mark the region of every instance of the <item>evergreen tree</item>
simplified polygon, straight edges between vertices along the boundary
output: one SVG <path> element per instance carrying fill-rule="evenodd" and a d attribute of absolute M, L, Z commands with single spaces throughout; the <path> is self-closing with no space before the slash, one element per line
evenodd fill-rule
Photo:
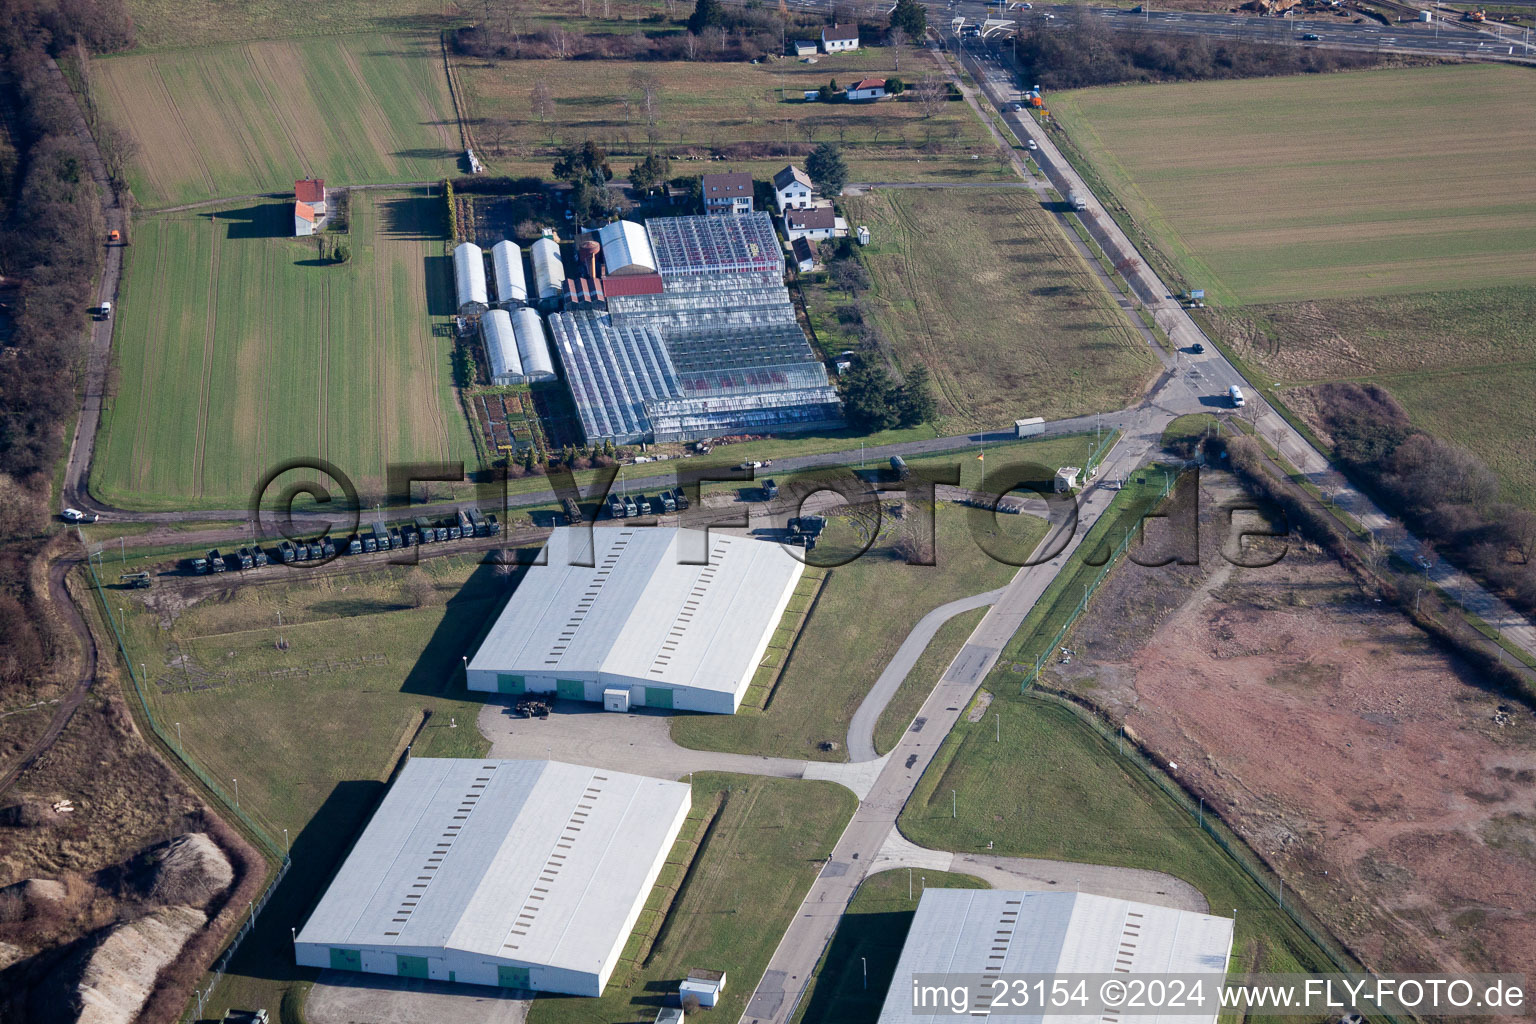
<path fill-rule="evenodd" d="M 823 196 L 830 197 L 840 195 L 847 178 L 848 170 L 845 162 L 837 146 L 824 142 L 813 151 L 807 159 L 805 167 L 807 173 Z"/>
<path fill-rule="evenodd" d="M 925 36 L 927 25 L 927 9 L 915 0 L 898 0 L 892 10 L 889 23 L 892 28 L 901 28 L 906 34 L 907 38 L 915 44 L 920 44 Z"/>
<path fill-rule="evenodd" d="M 689 32 L 695 35 L 702 35 L 706 28 L 723 24 L 725 20 L 725 13 L 718 0 L 697 0 L 695 8 L 688 20 L 687 27 Z"/>
<path fill-rule="evenodd" d="M 926 366 L 918 365 L 907 372 L 905 383 L 899 388 L 894 403 L 901 426 L 911 426 L 932 420 L 936 413 L 936 401 L 932 393 L 930 374 Z"/>

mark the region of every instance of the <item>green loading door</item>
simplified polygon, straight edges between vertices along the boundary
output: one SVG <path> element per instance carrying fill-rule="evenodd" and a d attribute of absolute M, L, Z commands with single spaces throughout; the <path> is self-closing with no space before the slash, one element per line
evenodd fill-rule
<path fill-rule="evenodd" d="M 397 955 L 397 976 L 411 978 L 428 979 L 428 962 L 425 957 L 405 955 Z"/>
<path fill-rule="evenodd" d="M 522 694 L 526 692 L 525 677 L 521 675 L 500 673 L 497 677 L 497 692 L 505 694 Z"/>
<path fill-rule="evenodd" d="M 329 949 L 330 959 L 330 965 L 332 969 L 356 971 L 361 971 L 360 954 L 359 950 L 343 949 L 333 947 Z"/>
<path fill-rule="evenodd" d="M 665 687 L 654 687 L 646 686 L 645 691 L 645 703 L 647 707 L 670 709 L 674 707 L 673 698 L 673 689 Z"/>
<path fill-rule="evenodd" d="M 515 967 L 503 965 L 498 965 L 498 985 L 505 988 L 530 989 L 529 969 L 525 967 Z"/>
<path fill-rule="evenodd" d="M 557 679 L 557 694 L 560 699 L 585 700 L 585 686 L 583 682 L 578 680 Z"/>

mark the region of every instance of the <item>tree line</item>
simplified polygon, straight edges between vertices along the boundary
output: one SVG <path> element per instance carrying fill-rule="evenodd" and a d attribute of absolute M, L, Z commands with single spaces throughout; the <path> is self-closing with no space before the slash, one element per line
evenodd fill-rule
<path fill-rule="evenodd" d="M 99 200 L 88 162 L 89 144 L 74 135 L 76 108 L 62 77 L 48 67 L 48 58 L 81 47 L 97 52 L 132 45 L 132 24 L 121 4 L 110 0 L 0 0 L 0 99 L 10 131 L 0 133 L 0 273 L 15 286 L 4 294 L 3 325 L 8 329 L 0 344 L 0 693 L 26 686 L 48 674 L 62 636 L 45 611 L 33 562 L 48 521 L 47 499 L 53 470 L 64 453 L 63 428 L 74 411 L 85 352 L 92 281 L 101 264 L 104 239 Z"/>
<path fill-rule="evenodd" d="M 1405 410 L 1386 390 L 1374 384 L 1332 383 L 1316 387 L 1321 423 L 1332 437 L 1335 456 L 1343 469 L 1420 536 L 1431 538 L 1437 551 L 1478 576 L 1526 614 L 1536 613 L 1536 511 L 1502 500 L 1497 475 L 1473 453 L 1412 426 Z"/>
<path fill-rule="evenodd" d="M 803 12 L 783 13 L 766 5 L 727 5 L 717 0 L 697 0 L 691 13 L 681 22 L 672 18 L 673 0 L 667 0 L 667 10 L 636 21 L 634 30 L 582 32 L 568 23 L 535 27 L 528 12 L 515 2 L 488 3 L 482 20 L 458 30 L 452 38 L 457 52 L 483 59 L 600 59 L 634 61 L 731 61 L 758 60 L 784 53 L 789 42 L 797 38 L 817 39 L 826 19 L 820 14 Z M 926 9 L 913 0 L 900 0 L 884 23 L 860 23 L 861 43 L 893 45 L 921 40 L 926 27 Z M 591 0 L 579 0 L 581 19 L 599 15 Z M 859 21 L 852 7 L 832 15 L 843 24 Z"/>
<path fill-rule="evenodd" d="M 1380 55 L 1181 35 L 1120 31 L 1102 16 L 1081 8 L 1062 13 L 1052 29 L 1033 19 L 1017 36 L 1015 57 L 1027 82 L 1048 89 L 1064 89 L 1132 82 L 1160 82 L 1243 78 L 1328 72 L 1377 66 L 1384 61 Z"/>

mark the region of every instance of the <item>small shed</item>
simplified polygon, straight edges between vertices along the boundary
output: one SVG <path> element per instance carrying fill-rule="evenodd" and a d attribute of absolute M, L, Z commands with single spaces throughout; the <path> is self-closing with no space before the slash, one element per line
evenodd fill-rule
<path fill-rule="evenodd" d="M 815 266 L 815 256 L 810 244 L 804 237 L 794 238 L 791 244 L 791 248 L 794 264 L 799 272 L 807 273 L 813 270 Z"/>
<path fill-rule="evenodd" d="M 489 307 L 483 250 L 476 244 L 465 242 L 456 247 L 453 255 L 456 295 L 459 315 L 475 315 L 483 312 Z"/>
<path fill-rule="evenodd" d="M 798 57 L 814 56 L 818 51 L 818 47 L 815 40 L 796 39 L 790 45 L 791 55 Z"/>
<path fill-rule="evenodd" d="M 1058 469 L 1054 479 L 1054 489 L 1056 493 L 1066 493 L 1076 489 L 1080 485 L 1079 477 L 1082 472 L 1081 467 L 1071 466 L 1064 466 Z"/>
<path fill-rule="evenodd" d="M 528 293 L 521 249 L 513 242 L 505 239 L 492 246 L 492 259 L 497 301 L 504 309 L 527 303 Z"/>
<path fill-rule="evenodd" d="M 684 1024 L 685 1020 L 685 1016 L 682 1009 L 674 1007 L 664 1007 L 659 1011 L 655 1020 L 655 1024 Z"/>
<path fill-rule="evenodd" d="M 693 996 L 701 1007 L 713 1007 L 724 990 L 726 981 L 726 972 L 698 969 L 689 970 L 687 976 L 679 988 L 679 998 L 684 999 Z"/>
<path fill-rule="evenodd" d="M 604 688 L 603 693 L 603 706 L 605 712 L 627 713 L 630 708 L 630 692 L 628 688 L 619 687 L 615 688 Z"/>

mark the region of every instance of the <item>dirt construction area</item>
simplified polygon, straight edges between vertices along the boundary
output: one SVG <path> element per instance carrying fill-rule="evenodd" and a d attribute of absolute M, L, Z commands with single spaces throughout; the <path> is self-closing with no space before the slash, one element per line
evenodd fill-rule
<path fill-rule="evenodd" d="M 1536 972 L 1536 717 L 1528 707 L 1482 687 L 1472 671 L 1436 646 L 1411 623 L 1365 592 L 1341 566 L 1297 542 L 1269 568 L 1235 568 L 1221 556 L 1222 500 L 1236 497 L 1229 477 L 1206 473 L 1201 499 L 1201 565 L 1153 568 L 1127 564 L 1101 588 L 1069 641 L 1071 663 L 1054 665 L 1044 682 L 1073 691 L 1110 712 L 1235 826 L 1370 968 L 1381 971 L 1476 970 Z"/>

